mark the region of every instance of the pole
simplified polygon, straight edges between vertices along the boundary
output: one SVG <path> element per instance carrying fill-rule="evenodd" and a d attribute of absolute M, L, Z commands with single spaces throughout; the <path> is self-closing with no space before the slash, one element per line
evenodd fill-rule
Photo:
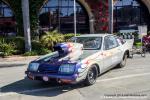
<path fill-rule="evenodd" d="M 74 33 L 76 37 L 77 31 L 77 26 L 76 21 L 77 23 L 76 19 L 77 21 L 76 14 L 76 0 L 74 0 Z"/>
<path fill-rule="evenodd" d="M 61 11 L 61 6 L 60 8 L 61 4 L 59 4 L 63 1 L 58 0 L 58 25 L 59 23 L 58 28 L 59 34 L 61 31 L 60 32 L 60 27 L 61 21 L 60 23 L 61 20 L 60 19 L 61 15 L 60 17 Z"/>
<path fill-rule="evenodd" d="M 113 0 L 108 0 L 109 6 L 109 33 L 112 34 L 113 34 Z"/>
<path fill-rule="evenodd" d="M 29 1 L 27 0 L 22 0 L 22 5 L 23 19 L 24 32 L 25 44 L 25 50 L 26 52 L 31 51 L 32 46 L 31 45 L 31 38 L 30 29 L 30 25 L 29 12 Z"/>

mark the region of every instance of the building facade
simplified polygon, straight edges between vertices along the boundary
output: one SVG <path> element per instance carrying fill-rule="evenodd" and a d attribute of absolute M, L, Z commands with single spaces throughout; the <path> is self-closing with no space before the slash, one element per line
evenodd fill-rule
<path fill-rule="evenodd" d="M 56 29 L 62 33 L 73 33 L 74 31 L 74 27 L 73 29 L 74 24 L 73 17 L 74 16 L 73 9 L 73 0 L 29 0 L 30 22 L 31 29 L 31 33 L 32 35 L 36 35 L 40 32 L 45 31 L 57 30 Z M 77 32 L 80 33 L 92 33 L 97 32 L 99 33 L 108 32 L 109 10 L 108 0 L 76 0 L 76 4 L 77 24 Z M 147 25 L 149 31 L 150 29 L 150 0 L 114 0 L 114 32 L 118 32 L 119 30 L 123 30 L 128 29 L 137 30 L 138 26 L 141 25 Z M 0 35 L 12 35 L 16 34 L 23 35 L 23 20 L 22 13 L 21 0 L 0 0 Z"/>

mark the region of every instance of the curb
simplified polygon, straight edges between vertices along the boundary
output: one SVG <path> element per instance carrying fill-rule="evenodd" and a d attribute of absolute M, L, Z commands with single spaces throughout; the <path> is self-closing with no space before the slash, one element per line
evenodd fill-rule
<path fill-rule="evenodd" d="M 0 68 L 4 68 L 15 67 L 21 67 L 29 64 L 29 62 L 30 62 L 38 57 L 39 56 L 29 57 L 24 57 L 17 56 L 13 57 L 5 58 L 0 58 Z"/>
<path fill-rule="evenodd" d="M 11 64 L 0 64 L 0 68 L 6 68 L 15 67 L 19 67 L 24 66 L 29 64 L 27 63 L 21 63 L 19 64 L 13 63 Z"/>
<path fill-rule="evenodd" d="M 0 62 L 0 68 L 4 68 L 17 67 L 21 67 L 29 64 L 30 61 L 16 61 L 10 62 L 4 61 L 6 62 Z"/>

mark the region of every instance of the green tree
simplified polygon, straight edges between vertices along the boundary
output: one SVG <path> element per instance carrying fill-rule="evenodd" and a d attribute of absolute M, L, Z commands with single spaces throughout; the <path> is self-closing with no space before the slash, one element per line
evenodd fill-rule
<path fill-rule="evenodd" d="M 49 49 L 53 50 L 53 46 L 57 43 L 63 42 L 64 40 L 64 36 L 62 34 L 58 33 L 59 32 L 55 30 L 55 31 L 50 32 L 46 32 L 46 34 L 42 36 L 41 41 L 41 42 L 44 46 L 49 48 Z"/>

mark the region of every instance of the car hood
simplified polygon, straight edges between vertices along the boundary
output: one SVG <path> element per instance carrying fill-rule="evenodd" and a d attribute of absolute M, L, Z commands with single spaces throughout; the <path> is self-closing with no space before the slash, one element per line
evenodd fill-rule
<path fill-rule="evenodd" d="M 98 51 L 96 50 L 83 50 L 83 53 L 81 55 L 77 55 L 76 60 L 72 60 L 68 59 L 64 60 L 59 60 L 63 58 L 60 58 L 52 59 L 46 62 L 42 60 L 32 61 L 40 64 L 39 66 L 39 70 L 38 68 L 39 72 L 41 72 L 55 74 L 58 72 L 59 68 L 62 64 L 72 64 L 76 65 L 77 63 L 81 63 L 80 62 L 88 57 L 89 57 Z"/>
<path fill-rule="evenodd" d="M 69 55 L 67 55 L 64 57 L 56 57 L 58 56 L 57 52 L 54 52 L 54 53 L 50 55 L 49 53 L 49 55 L 42 58 L 41 56 L 41 59 L 38 59 L 32 62 L 37 62 L 43 64 L 49 64 L 56 65 L 56 66 L 60 65 L 64 63 L 73 63 L 83 60 L 88 57 L 89 57 L 94 54 L 98 52 L 98 50 L 83 50 L 81 54 L 76 54 L 75 57 L 77 59 L 72 60 L 71 58 L 72 58 L 75 56 L 71 57 L 66 57 Z M 50 58 L 53 56 L 55 58 Z M 46 59 L 48 60 L 45 60 Z"/>

